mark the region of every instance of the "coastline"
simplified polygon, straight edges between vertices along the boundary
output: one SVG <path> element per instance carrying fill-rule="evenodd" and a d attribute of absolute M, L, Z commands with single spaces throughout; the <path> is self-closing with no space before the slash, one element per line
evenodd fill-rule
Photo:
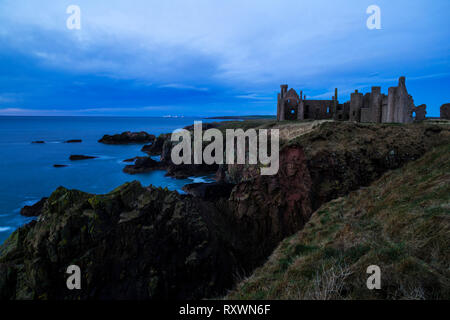
<path fill-rule="evenodd" d="M 7 292 L 11 281 L 18 287 L 9 297 L 15 299 L 57 299 L 62 296 L 66 299 L 85 299 L 94 297 L 98 299 L 200 299 L 221 297 L 236 284 L 235 274 L 239 272 L 247 276 L 264 263 L 281 241 L 302 230 L 321 206 L 348 195 L 355 190 L 363 190 L 393 169 L 402 174 L 403 166 L 417 161 L 436 147 L 439 151 L 450 143 L 450 128 L 445 124 L 439 125 L 432 122 L 401 125 L 321 121 L 278 124 L 270 121 L 226 122 L 218 129 L 223 130 L 230 127 L 279 127 L 282 137 L 289 137 L 280 144 L 280 172 L 274 176 L 261 176 L 245 166 L 229 165 L 221 175 L 223 182 L 233 185 L 231 190 L 224 184 L 211 184 L 211 190 L 216 197 L 203 196 L 209 192 L 202 190 L 184 195 L 163 188 L 145 187 L 137 181 L 125 184 L 106 194 L 96 195 L 72 189 L 58 188 L 52 194 L 37 220 L 17 230 L 0 248 L 0 269 L 12 277 L 3 280 L 3 292 Z M 58 275 L 64 272 L 67 263 L 76 263 L 89 275 L 85 291 L 69 292 L 58 280 Z M 44 252 L 24 245 L 24 241 L 33 243 Z M 31 286 L 27 283 L 46 283 L 42 286 Z M 35 276 L 43 274 L 43 279 L 36 281 Z M 24 271 L 32 265 L 34 273 Z M 328 221 L 325 217 L 319 222 L 326 225 Z M 295 190 L 295 197 L 285 197 Z M 25 277 L 26 282 L 14 282 Z"/>
<path fill-rule="evenodd" d="M 138 179 L 145 185 L 153 184 L 182 192 L 182 186 L 196 180 L 191 177 L 181 180 L 165 177 L 165 171 L 157 171 L 131 176 L 121 171 L 126 164 L 123 160 L 136 156 L 145 156 L 146 154 L 140 151 L 142 145 L 107 146 L 96 142 L 106 133 L 112 134 L 128 130 L 146 130 L 156 135 L 192 124 L 196 118 L 173 118 L 151 117 L 146 118 L 134 117 L 37 117 L 5 116 L 0 118 L 0 145 L 4 153 L 3 157 L 2 182 L 0 189 L 0 229 L 0 243 L 3 243 L 12 232 L 29 221 L 19 214 L 20 209 L 32 201 L 36 202 L 49 195 L 59 186 L 79 189 L 98 194 L 106 193 L 126 182 Z M 91 155 L 99 158 L 75 162 L 68 160 L 71 154 Z M 82 143 L 63 143 L 71 140 L 82 140 Z M 43 140 L 45 144 L 31 144 L 36 140 Z M 56 164 L 62 166 L 53 168 Z"/>

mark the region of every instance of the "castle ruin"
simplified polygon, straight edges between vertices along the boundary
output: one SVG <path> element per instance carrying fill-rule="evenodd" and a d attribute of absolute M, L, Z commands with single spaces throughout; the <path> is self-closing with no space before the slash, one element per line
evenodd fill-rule
<path fill-rule="evenodd" d="M 440 117 L 441 119 L 445 119 L 450 120 L 450 103 L 446 103 L 448 104 L 443 104 L 440 108 Z"/>
<path fill-rule="evenodd" d="M 345 120 L 361 122 L 388 123 L 410 123 L 416 120 L 424 120 L 426 116 L 426 105 L 415 106 L 412 96 L 408 94 L 405 83 L 405 77 L 400 77 L 399 82 L 397 87 L 392 87 L 388 89 L 388 95 L 381 93 L 381 87 L 372 87 L 371 92 L 366 94 L 360 93 L 356 89 L 351 95 L 350 101 L 340 104 L 338 100 L 338 91 L 336 87 L 335 93 L 331 100 L 309 100 L 303 95 L 303 91 L 300 91 L 300 95 L 292 88 L 288 90 L 288 85 L 281 85 L 281 91 L 278 95 L 277 112 L 277 121 L 287 120 L 324 119 Z"/>

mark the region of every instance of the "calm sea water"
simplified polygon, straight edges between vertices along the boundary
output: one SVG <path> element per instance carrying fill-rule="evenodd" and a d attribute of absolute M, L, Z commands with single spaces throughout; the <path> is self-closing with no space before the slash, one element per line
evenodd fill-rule
<path fill-rule="evenodd" d="M 105 134 L 113 134 L 125 131 L 144 131 L 156 135 L 169 132 L 193 124 L 194 120 L 206 120 L 192 118 L 110 117 L 0 117 L 0 245 L 16 228 L 31 220 L 20 216 L 19 211 L 25 205 L 31 205 L 43 197 L 48 196 L 59 186 L 99 194 L 108 192 L 128 181 L 138 180 L 144 185 L 154 185 L 180 191 L 183 185 L 202 179 L 194 178 L 179 180 L 164 176 L 165 171 L 157 171 L 132 176 L 121 172 L 124 166 L 123 159 L 144 155 L 140 150 L 143 145 L 106 145 L 96 142 Z M 70 154 L 79 154 L 97 156 L 97 159 L 78 161 L 69 161 Z M 71 139 L 83 139 L 82 143 L 71 144 L 62 142 Z M 66 168 L 54 168 L 53 164 L 67 164 Z M 36 140 L 44 140 L 46 144 L 31 144 Z"/>

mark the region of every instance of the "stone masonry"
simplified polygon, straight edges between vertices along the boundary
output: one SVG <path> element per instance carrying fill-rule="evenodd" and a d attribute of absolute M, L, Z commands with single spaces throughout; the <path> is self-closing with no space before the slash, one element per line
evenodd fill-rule
<path fill-rule="evenodd" d="M 281 121 L 286 120 L 323 119 L 346 120 L 360 122 L 389 123 L 410 123 L 415 120 L 420 121 L 426 119 L 426 104 L 416 107 L 412 98 L 407 91 L 405 81 L 405 77 L 399 77 L 398 87 L 392 87 L 388 89 L 388 95 L 381 93 L 381 87 L 373 86 L 370 93 L 363 94 L 356 90 L 351 95 L 351 100 L 339 105 L 338 98 L 338 90 L 335 88 L 335 94 L 331 100 L 308 100 L 301 90 L 299 96 L 293 88 L 288 90 L 288 85 L 281 85 L 281 91 L 278 95 L 277 112 L 277 120 Z"/>

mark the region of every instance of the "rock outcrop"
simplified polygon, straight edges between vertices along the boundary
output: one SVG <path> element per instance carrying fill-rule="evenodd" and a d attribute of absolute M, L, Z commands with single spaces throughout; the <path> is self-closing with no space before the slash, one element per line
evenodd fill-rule
<path fill-rule="evenodd" d="M 98 157 L 94 156 L 80 155 L 79 155 L 70 155 L 69 159 L 72 161 L 76 161 L 83 160 L 94 159 Z"/>
<path fill-rule="evenodd" d="M 199 165 L 193 164 L 187 164 L 175 165 L 171 163 L 166 166 L 167 173 L 165 175 L 173 177 L 177 179 L 186 179 L 193 176 L 202 176 L 215 173 L 218 169 L 218 165 L 214 165 L 200 164 Z"/>
<path fill-rule="evenodd" d="M 120 134 L 110 135 L 105 135 L 98 141 L 99 143 L 110 144 L 127 144 L 146 143 L 151 142 L 155 140 L 155 136 L 146 132 L 143 131 L 139 132 L 132 132 L 128 131 Z"/>
<path fill-rule="evenodd" d="M 154 187 L 144 188 L 137 181 L 123 185 L 109 194 L 98 196 L 60 187 L 49 198 L 45 209 L 39 219 L 17 230 L 0 249 L 0 297 L 6 299 L 194 299 L 222 294 L 224 289 L 232 284 L 234 274 L 240 270 L 240 265 L 233 254 L 233 249 L 227 239 L 232 230 L 221 229 L 221 213 L 214 204 L 202 202 L 196 198 L 188 197 Z M 77 264 L 82 271 L 82 290 L 67 290 L 65 279 L 67 266 Z"/>
<path fill-rule="evenodd" d="M 156 161 L 149 157 L 136 157 L 134 161 L 135 161 L 133 165 L 128 165 L 122 170 L 126 173 L 131 174 L 136 174 L 149 172 L 153 170 L 160 170 L 164 168 L 164 167 L 160 162 Z"/>
<path fill-rule="evenodd" d="M 302 228 L 313 212 L 326 202 L 345 195 L 352 191 L 369 185 L 388 170 L 396 169 L 409 162 L 417 159 L 433 147 L 450 142 L 450 128 L 433 124 L 389 125 L 362 124 L 339 122 L 325 122 L 311 132 L 285 143 L 280 152 L 280 170 L 276 176 L 261 176 L 254 166 L 229 165 L 225 174 L 229 182 L 241 180 L 233 190 L 229 200 L 233 207 L 234 223 L 233 229 L 246 236 L 243 240 L 249 246 L 258 241 L 257 251 L 250 253 L 245 259 L 254 259 L 254 264 L 258 265 L 261 256 L 267 256 L 278 242 L 285 237 Z"/>
<path fill-rule="evenodd" d="M 130 174 L 137 173 L 148 172 L 156 169 L 160 170 L 162 169 L 167 170 L 166 175 L 179 179 L 186 179 L 192 176 L 200 176 L 214 173 L 218 170 L 219 166 L 215 164 L 211 165 L 203 164 L 193 164 L 193 158 L 191 164 L 184 164 L 176 165 L 172 163 L 171 154 L 172 148 L 174 144 L 170 139 L 170 134 L 162 134 L 157 138 L 153 144 L 144 146 L 141 151 L 153 156 L 160 155 L 160 162 L 157 162 L 149 158 L 146 158 L 136 162 L 134 166 L 127 166 L 123 171 Z M 210 126 L 203 126 L 206 128 L 210 128 Z"/>
<path fill-rule="evenodd" d="M 182 189 L 189 194 L 208 200 L 216 200 L 222 198 L 228 199 L 235 185 L 230 183 L 218 182 L 211 183 L 194 183 L 185 185 Z"/>
<path fill-rule="evenodd" d="M 161 134 L 151 143 L 153 144 L 146 145 L 142 147 L 141 151 L 146 153 L 151 156 L 158 155 L 162 154 L 163 147 L 165 142 L 170 139 L 170 135 L 168 134 Z"/>
<path fill-rule="evenodd" d="M 93 195 L 60 187 L 51 196 L 38 220 L 18 229 L 0 248 L 0 296 L 13 299 L 112 299 L 166 299 L 170 298 L 191 299 L 216 297 L 232 286 L 234 274 L 246 274 L 263 263 L 281 240 L 303 228 L 313 212 L 323 204 L 373 182 L 384 173 L 417 159 L 433 147 L 450 142 L 450 129 L 444 125 L 421 123 L 406 125 L 357 124 L 348 122 L 326 122 L 299 136 L 283 142 L 280 153 L 280 170 L 276 176 L 260 176 L 258 166 L 242 166 L 234 165 L 217 167 L 222 183 L 235 184 L 227 199 L 228 186 L 216 192 L 222 195 L 212 200 L 207 193 L 214 194 L 214 186 L 210 188 L 200 185 L 188 187 L 195 196 L 183 195 L 153 187 L 145 188 L 136 182 L 124 185 L 106 195 Z M 67 291 L 65 283 L 65 270 L 71 264 L 79 265 L 83 273 L 83 290 Z"/>
<path fill-rule="evenodd" d="M 82 140 L 80 139 L 70 139 L 72 140 L 67 140 L 63 142 L 65 143 L 82 143 Z"/>
<path fill-rule="evenodd" d="M 448 205 L 450 198 L 450 143 L 431 150 L 418 160 L 411 162 L 399 169 L 388 172 L 368 187 L 357 190 L 323 205 L 312 215 L 305 227 L 294 235 L 283 240 L 267 261 L 250 276 L 237 285 L 227 298 L 238 299 L 284 300 L 289 299 L 371 300 L 376 299 L 409 300 L 447 300 L 450 295 L 450 277 L 448 244 L 450 231 L 450 214 Z M 381 289 L 366 290 L 367 268 L 371 265 L 378 265 L 382 271 Z"/>
<path fill-rule="evenodd" d="M 23 216 L 30 217 L 34 217 L 39 216 L 42 212 L 47 202 L 47 199 L 49 199 L 45 197 L 41 199 L 41 200 L 30 206 L 26 206 L 21 209 L 20 214 Z"/>
<path fill-rule="evenodd" d="M 53 167 L 56 168 L 63 168 L 68 167 L 68 165 L 60 164 L 54 164 Z"/>

